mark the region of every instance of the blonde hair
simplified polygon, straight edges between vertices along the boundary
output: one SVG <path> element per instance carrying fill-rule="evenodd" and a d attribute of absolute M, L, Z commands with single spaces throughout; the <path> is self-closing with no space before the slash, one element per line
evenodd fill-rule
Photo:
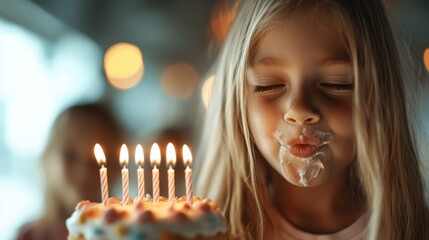
<path fill-rule="evenodd" d="M 218 58 L 216 76 L 206 117 L 206 126 L 202 142 L 208 145 L 202 148 L 206 157 L 199 170 L 199 194 L 210 197 L 219 203 L 229 221 L 231 237 L 247 239 L 266 239 L 268 233 L 276 233 L 277 229 L 268 216 L 267 165 L 254 145 L 247 121 L 246 88 L 245 73 L 258 42 L 279 14 L 296 8 L 303 4 L 326 4 L 337 21 L 344 34 L 344 40 L 354 67 L 355 86 L 354 95 L 354 120 L 357 153 L 355 167 L 358 188 L 361 188 L 363 203 L 370 217 L 369 228 L 369 239 L 423 239 L 428 237 L 428 210 L 424 200 L 424 190 L 415 146 L 415 140 L 409 127 L 407 116 L 406 98 L 400 60 L 384 9 L 380 1 L 344 1 L 338 0 L 316 1 L 295 0 L 285 1 L 266 0 L 262 1 L 246 0 L 241 7 L 231 31 Z"/>

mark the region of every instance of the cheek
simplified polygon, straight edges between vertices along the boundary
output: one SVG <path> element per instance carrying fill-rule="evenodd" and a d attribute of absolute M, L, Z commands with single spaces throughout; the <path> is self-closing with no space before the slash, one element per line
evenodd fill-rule
<path fill-rule="evenodd" d="M 62 160 L 57 157 L 53 158 L 55 159 L 49 159 L 47 163 L 48 164 L 45 169 L 46 179 L 46 183 L 47 187 L 57 193 L 63 193 L 67 195 L 70 191 L 71 190 L 69 182 L 70 182 L 70 177 L 68 173 L 69 169 L 67 167 L 62 161 Z"/>
<path fill-rule="evenodd" d="M 279 143 L 275 139 L 273 135 L 276 129 L 281 118 L 281 114 L 277 113 L 275 106 L 271 105 L 267 105 L 257 104 L 250 102 L 248 108 L 248 116 L 251 134 L 254 140 L 257 147 L 264 157 L 266 160 L 278 158 Z"/>
<path fill-rule="evenodd" d="M 335 133 L 335 139 L 332 143 L 331 149 L 335 159 L 342 165 L 349 165 L 353 160 L 355 155 L 354 128 L 353 123 L 351 105 L 344 106 L 345 107 L 331 111 L 326 115 L 326 119 L 330 128 Z"/>
<path fill-rule="evenodd" d="M 354 128 L 353 123 L 352 114 L 351 110 L 347 109 L 343 109 L 340 111 L 331 111 L 333 112 L 327 115 L 327 116 L 330 127 L 337 132 L 342 135 L 347 136 L 353 136 L 354 134 Z"/>
<path fill-rule="evenodd" d="M 48 186 L 49 185 L 54 185 L 58 184 L 63 181 L 64 177 L 64 165 L 62 162 L 59 154 L 53 153 L 55 154 L 51 154 L 47 157 L 45 171 Z"/>

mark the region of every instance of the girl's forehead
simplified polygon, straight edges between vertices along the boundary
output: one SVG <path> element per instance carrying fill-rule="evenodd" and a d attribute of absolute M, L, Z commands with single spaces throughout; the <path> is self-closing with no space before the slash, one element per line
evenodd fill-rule
<path fill-rule="evenodd" d="M 319 5 L 313 4 L 315 5 L 307 5 L 299 7 L 289 11 L 282 11 L 277 14 L 274 18 L 272 27 L 283 27 L 287 30 L 306 29 L 310 29 L 313 31 L 317 31 L 322 34 L 331 35 L 333 34 L 337 36 L 341 33 L 341 27 L 340 20 L 338 14 L 333 7 L 330 7 L 325 4 L 324 5 L 320 4 Z"/>
<path fill-rule="evenodd" d="M 261 31 L 260 37 L 255 42 L 255 47 L 251 59 L 252 63 L 265 56 L 263 55 L 273 56 L 282 55 L 283 52 L 288 52 L 292 54 L 297 51 L 298 56 L 300 52 L 305 53 L 310 52 L 317 56 L 336 58 L 340 60 L 349 60 L 344 33 L 341 26 L 338 22 L 338 20 L 327 7 L 319 7 L 303 6 L 290 11 L 281 12 L 274 17 L 272 23 Z"/>
<path fill-rule="evenodd" d="M 290 17 L 299 18 L 305 21 L 310 22 L 314 22 L 314 21 L 318 22 L 328 20 L 336 20 L 335 17 L 340 11 L 340 8 L 332 4 L 327 1 L 320 0 L 318 1 L 305 1 L 301 4 L 296 5 L 287 7 L 279 8 L 277 12 L 274 13 L 273 18 L 281 21 L 286 19 Z"/>

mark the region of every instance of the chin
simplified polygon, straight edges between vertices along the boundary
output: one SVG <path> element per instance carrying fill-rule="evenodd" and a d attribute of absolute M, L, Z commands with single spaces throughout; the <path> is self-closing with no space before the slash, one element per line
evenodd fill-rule
<path fill-rule="evenodd" d="M 329 165 L 325 166 L 313 163 L 308 164 L 304 164 L 304 165 L 300 162 L 296 164 L 290 162 L 282 166 L 278 165 L 275 169 L 283 179 L 289 183 L 298 187 L 316 187 L 324 184 L 329 181 Z"/>
<path fill-rule="evenodd" d="M 323 177 L 317 177 L 309 181 L 302 180 L 298 177 L 287 177 L 283 176 L 286 181 L 291 184 L 298 187 L 304 188 L 308 188 L 317 187 L 324 184 L 326 182 L 321 178 Z"/>

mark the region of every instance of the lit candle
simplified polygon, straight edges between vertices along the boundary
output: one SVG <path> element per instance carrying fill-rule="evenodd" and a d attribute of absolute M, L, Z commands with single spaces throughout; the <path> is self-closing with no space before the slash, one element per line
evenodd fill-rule
<path fill-rule="evenodd" d="M 153 180 L 153 204 L 155 205 L 158 203 L 159 199 L 159 170 L 157 165 L 160 163 L 160 149 L 158 145 L 159 144 L 154 143 L 152 146 L 150 155 L 150 159 L 151 163 L 153 166 L 152 174 Z"/>
<path fill-rule="evenodd" d="M 192 155 L 188 146 L 185 144 L 182 149 L 183 160 L 186 167 L 185 171 L 185 175 L 186 193 L 187 200 L 189 204 L 192 204 L 193 187 L 192 184 L 192 170 L 190 167 L 190 165 L 192 161 Z"/>
<path fill-rule="evenodd" d="M 103 151 L 100 145 L 97 143 L 94 147 L 94 153 L 97 161 L 100 167 L 101 167 L 99 171 L 100 173 L 101 193 L 102 198 L 102 202 L 105 203 L 107 201 L 108 197 L 108 189 L 107 172 L 107 168 L 105 168 L 106 159 Z"/>
<path fill-rule="evenodd" d="M 166 154 L 167 158 L 167 162 L 168 172 L 167 170 L 168 176 L 168 185 L 169 203 L 171 205 L 173 205 L 174 200 L 175 196 L 175 172 L 173 168 L 176 162 L 176 155 L 174 147 L 174 146 L 170 141 L 167 146 L 167 152 Z"/>
<path fill-rule="evenodd" d="M 135 161 L 138 168 L 137 170 L 138 184 L 138 196 L 141 201 L 142 199 L 143 201 L 145 192 L 144 177 L 144 168 L 143 170 L 144 158 L 143 149 L 141 145 L 139 143 L 136 148 L 135 157 Z"/>
<path fill-rule="evenodd" d="M 122 174 L 122 182 L 123 198 L 123 202 L 125 205 L 128 201 L 129 197 L 129 172 L 127 166 L 129 159 L 128 149 L 127 148 L 125 144 L 121 145 L 120 156 L 119 162 L 120 160 L 120 165 L 122 168 L 121 172 Z"/>

